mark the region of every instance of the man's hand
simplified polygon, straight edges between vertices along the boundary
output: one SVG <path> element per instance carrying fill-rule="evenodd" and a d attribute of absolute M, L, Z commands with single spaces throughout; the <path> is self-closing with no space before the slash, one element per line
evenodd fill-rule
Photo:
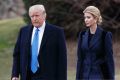
<path fill-rule="evenodd" d="M 12 80 L 19 80 L 19 78 L 17 77 L 13 77 Z"/>

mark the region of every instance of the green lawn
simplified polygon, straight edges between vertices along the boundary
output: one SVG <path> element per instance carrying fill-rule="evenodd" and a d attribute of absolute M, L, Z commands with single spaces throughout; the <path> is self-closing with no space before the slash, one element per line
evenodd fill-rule
<path fill-rule="evenodd" d="M 15 42 L 16 42 L 16 37 L 18 34 L 18 32 L 21 26 L 23 26 L 25 24 L 23 20 L 21 19 L 23 18 L 14 18 L 16 19 L 12 19 L 4 20 L 0 21 L 0 80 L 10 80 L 11 74 L 12 59 L 12 54 Z"/>

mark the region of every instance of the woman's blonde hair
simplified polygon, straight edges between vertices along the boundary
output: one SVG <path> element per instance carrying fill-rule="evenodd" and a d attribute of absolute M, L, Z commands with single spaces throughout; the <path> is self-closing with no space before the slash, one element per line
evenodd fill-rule
<path fill-rule="evenodd" d="M 102 22 L 102 18 L 100 12 L 100 11 L 97 7 L 93 6 L 89 6 L 82 12 L 84 13 L 88 12 L 89 13 L 93 15 L 93 16 L 97 18 L 97 24 L 101 24 Z"/>

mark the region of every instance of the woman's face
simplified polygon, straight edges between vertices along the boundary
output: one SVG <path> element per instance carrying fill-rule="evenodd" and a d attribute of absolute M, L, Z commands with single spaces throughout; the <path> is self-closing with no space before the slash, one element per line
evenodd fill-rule
<path fill-rule="evenodd" d="M 85 12 L 84 14 L 84 18 L 85 24 L 87 27 L 91 27 L 97 24 L 97 20 L 91 13 Z"/>

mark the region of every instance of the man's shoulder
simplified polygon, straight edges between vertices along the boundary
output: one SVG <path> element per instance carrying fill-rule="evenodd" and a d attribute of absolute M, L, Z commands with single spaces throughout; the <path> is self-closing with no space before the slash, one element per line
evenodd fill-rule
<path fill-rule="evenodd" d="M 33 27 L 32 26 L 31 24 L 28 24 L 23 26 L 22 25 L 21 30 L 27 30 Z"/>
<path fill-rule="evenodd" d="M 46 23 L 46 27 L 50 30 L 55 31 L 60 31 L 64 29 L 59 26 L 58 26 L 52 24 Z"/>

